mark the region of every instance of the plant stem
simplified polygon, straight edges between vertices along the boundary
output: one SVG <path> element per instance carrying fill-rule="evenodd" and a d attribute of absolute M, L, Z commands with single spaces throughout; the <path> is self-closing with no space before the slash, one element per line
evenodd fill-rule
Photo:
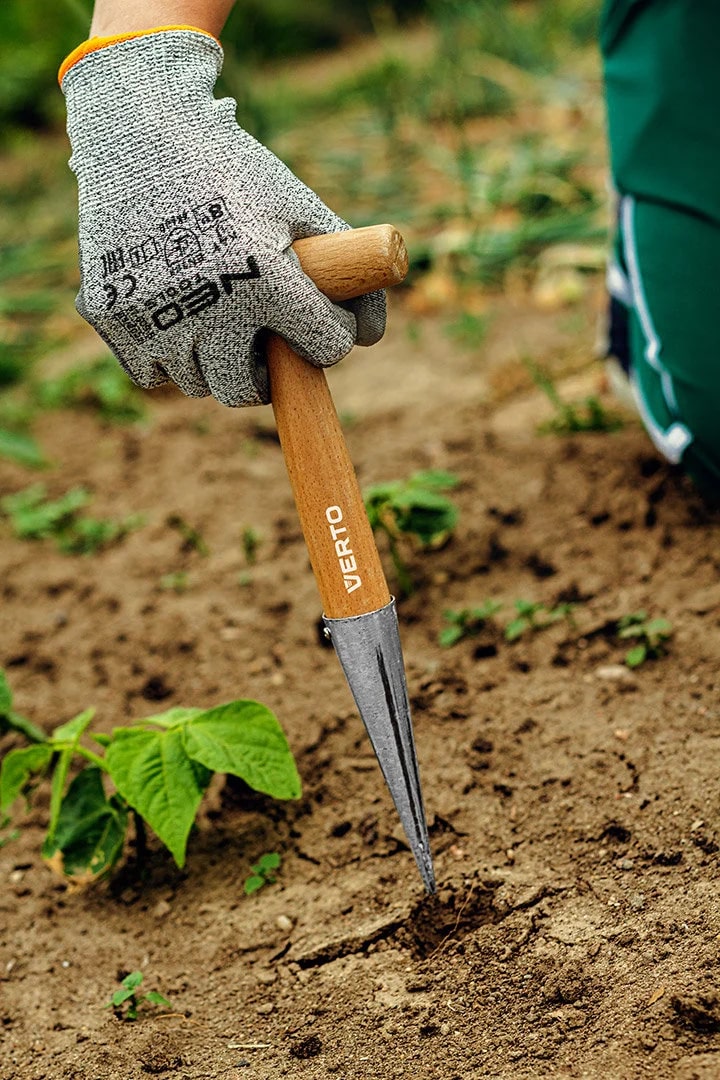
<path fill-rule="evenodd" d="M 394 537 L 388 532 L 390 554 L 394 565 L 398 580 L 400 596 L 407 597 L 411 595 L 414 589 L 412 579 L 404 562 L 400 554 L 398 545 Z"/>
<path fill-rule="evenodd" d="M 92 751 L 78 744 L 71 747 L 75 752 L 97 766 L 104 772 L 109 774 L 109 769 L 103 758 Z"/>
<path fill-rule="evenodd" d="M 136 856 L 138 867 L 141 871 L 145 867 L 147 855 L 147 836 L 144 819 L 139 815 L 137 811 L 133 810 L 133 819 L 135 831 L 136 843 Z"/>

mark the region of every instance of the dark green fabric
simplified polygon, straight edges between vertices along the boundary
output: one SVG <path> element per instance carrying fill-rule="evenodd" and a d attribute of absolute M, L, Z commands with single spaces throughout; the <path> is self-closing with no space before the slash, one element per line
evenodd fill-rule
<path fill-rule="evenodd" d="M 622 235 L 626 266 L 638 268 L 644 303 L 637 303 L 631 314 L 631 348 L 632 368 L 645 404 L 657 424 L 665 430 L 678 419 L 688 427 L 694 438 L 683 459 L 685 467 L 708 487 L 708 476 L 713 476 L 715 490 L 720 491 L 720 306 L 718 302 L 718 267 L 720 263 L 720 226 L 660 204 L 636 202 L 632 235 Z M 647 359 L 648 334 L 640 314 L 645 309 L 661 345 L 658 360 L 663 369 L 671 374 L 675 401 L 669 401 L 659 373 Z M 630 255 L 630 245 L 634 243 L 635 255 Z"/>
<path fill-rule="evenodd" d="M 619 191 L 681 207 L 720 222 L 720 124 L 717 113 L 720 102 L 720 2 L 716 0 L 605 0 L 600 36 L 604 60 L 610 146 L 614 179 Z"/>
<path fill-rule="evenodd" d="M 600 37 L 604 62 L 611 166 L 616 190 L 634 200 L 632 235 L 620 227 L 618 262 L 635 280 L 634 308 L 630 314 L 630 356 L 633 375 L 648 413 L 663 431 L 680 421 L 694 435 L 682 463 L 701 485 L 720 493 L 720 132 L 720 56 L 720 0 L 604 0 Z M 656 364 L 648 360 L 648 319 L 661 345 Z"/>

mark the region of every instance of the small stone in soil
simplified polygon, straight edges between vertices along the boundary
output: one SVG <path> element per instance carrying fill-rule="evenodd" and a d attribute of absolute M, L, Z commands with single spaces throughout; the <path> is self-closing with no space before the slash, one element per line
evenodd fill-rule
<path fill-rule="evenodd" d="M 154 919 L 162 920 L 167 917 L 170 913 L 172 909 L 171 906 L 167 900 L 161 899 L 154 906 L 151 913 Z"/>

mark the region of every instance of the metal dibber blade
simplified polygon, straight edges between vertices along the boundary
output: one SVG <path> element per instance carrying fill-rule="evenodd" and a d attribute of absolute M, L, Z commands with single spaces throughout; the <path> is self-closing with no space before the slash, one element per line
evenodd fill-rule
<path fill-rule="evenodd" d="M 395 603 L 392 599 L 389 604 L 375 611 L 353 617 L 336 619 L 322 617 L 327 631 L 333 643 L 356 704 L 374 749 L 425 886 L 429 893 L 435 893 L 435 880 L 419 777 Z"/>

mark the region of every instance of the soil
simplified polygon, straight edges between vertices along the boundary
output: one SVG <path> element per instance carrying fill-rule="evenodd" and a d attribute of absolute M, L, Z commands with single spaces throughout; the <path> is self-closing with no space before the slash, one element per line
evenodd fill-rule
<path fill-rule="evenodd" d="M 21 713 L 49 728 L 94 703 L 100 730 L 177 704 L 206 706 L 239 697 L 256 697 L 276 711 L 297 757 L 305 792 L 298 803 L 276 803 L 220 778 L 205 801 L 182 872 L 154 841 L 144 881 L 136 873 L 133 848 L 113 881 L 74 893 L 44 865 L 39 854 L 49 794 L 22 820 L 21 836 L 0 849 L 0 1077 L 4 1080 L 196 1080 L 229 1077 L 458 1080 L 474 1077 L 703 1080 L 720 1076 L 718 734 L 720 514 L 658 456 L 634 419 L 615 434 L 591 433 L 564 438 L 536 433 L 549 408 L 518 361 L 525 352 L 563 373 L 562 393 L 602 392 L 600 371 L 591 364 L 595 295 L 576 320 L 517 298 L 498 301 L 488 341 L 476 352 L 457 349 L 431 319 L 412 323 L 396 301 L 386 341 L 340 365 L 330 379 L 362 485 L 440 466 L 459 475 L 460 524 L 446 547 L 410 558 L 417 591 L 400 604 L 401 631 L 439 891 L 426 897 L 334 654 L 318 636 L 319 606 L 269 409 L 234 411 L 165 391 L 152 395 L 150 424 L 108 427 L 88 413 L 46 414 L 36 434 L 59 467 L 45 478 L 52 495 L 81 482 L 94 493 L 92 512 L 102 517 L 145 513 L 147 524 L 97 556 L 76 558 L 1 534 L 0 653 Z M 490 596 L 503 601 L 508 618 L 515 598 L 575 603 L 574 617 L 508 644 L 497 625 L 448 649 L 437 644 L 443 610 L 477 605 Z M 672 621 L 668 654 L 631 672 L 614 629 L 618 617 L 642 609 Z M 173 1003 L 125 1023 L 103 1006 L 124 975 L 136 969 Z M 247 898 L 242 887 L 251 862 L 268 850 L 284 857 L 278 882 Z M 210 553 L 187 550 L 172 515 L 200 530 Z M 28 485 L 27 472 L 3 462 L 0 487 L 5 493 Z M 248 565 L 241 537 L 250 526 L 262 537 L 254 565 Z M 159 587 L 162 575 L 186 571 L 189 588 L 180 594 Z"/>

